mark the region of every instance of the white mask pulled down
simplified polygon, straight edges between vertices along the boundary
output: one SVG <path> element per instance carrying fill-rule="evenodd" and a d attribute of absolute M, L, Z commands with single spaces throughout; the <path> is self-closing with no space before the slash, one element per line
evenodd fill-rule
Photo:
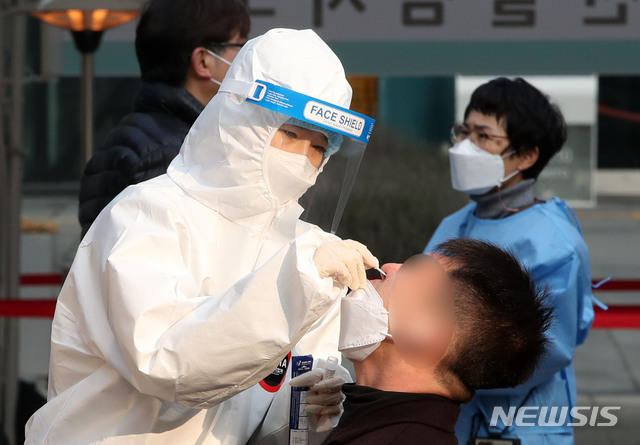
<path fill-rule="evenodd" d="M 504 155 L 492 154 L 475 145 L 471 140 L 467 138 L 453 146 L 449 151 L 452 185 L 453 189 L 472 195 L 482 195 L 488 192 L 494 188 L 500 186 L 517 174 L 520 170 L 516 170 L 511 174 L 505 177 L 505 171 L 504 158 L 513 155 L 513 151 Z"/>
<path fill-rule="evenodd" d="M 385 308 L 382 299 L 372 284 L 368 280 L 364 288 L 353 291 L 344 297 L 341 302 L 341 329 L 338 349 L 346 358 L 356 361 L 361 361 L 370 355 L 386 337 L 392 337 L 389 333 L 389 313 Z"/>
<path fill-rule="evenodd" d="M 267 185 L 272 195 L 280 205 L 299 198 L 312 186 L 314 185 L 320 170 L 312 165 L 309 159 L 306 155 L 288 152 L 272 146 L 266 146 L 263 158 L 263 171 Z"/>

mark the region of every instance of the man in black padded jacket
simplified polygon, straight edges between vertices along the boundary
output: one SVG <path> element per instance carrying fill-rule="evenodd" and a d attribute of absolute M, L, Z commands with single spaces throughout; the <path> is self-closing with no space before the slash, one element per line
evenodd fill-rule
<path fill-rule="evenodd" d="M 250 20 L 245 4 L 239 0 L 149 0 L 143 9 L 136 31 L 136 50 L 143 83 L 135 99 L 133 112 L 124 117 L 111 132 L 102 146 L 88 162 L 81 180 L 78 215 L 83 238 L 97 216 L 112 199 L 128 186 L 164 174 L 170 162 L 178 153 L 188 131 L 205 106 L 216 93 L 229 65 L 247 38 L 250 26 Z"/>

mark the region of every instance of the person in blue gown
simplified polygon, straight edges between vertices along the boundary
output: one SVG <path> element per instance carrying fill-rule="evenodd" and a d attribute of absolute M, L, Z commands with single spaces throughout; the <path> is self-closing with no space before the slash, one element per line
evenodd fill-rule
<path fill-rule="evenodd" d="M 551 346 L 531 379 L 523 385 L 508 389 L 477 391 L 474 400 L 464 406 L 455 429 L 460 445 L 475 444 L 477 438 L 501 438 L 514 444 L 531 445 L 562 445 L 574 443 L 570 410 L 576 403 L 576 383 L 572 360 L 576 347 L 584 342 L 594 317 L 592 301 L 589 253 L 576 217 L 567 203 L 555 197 L 547 201 L 535 199 L 534 185 L 538 176 L 548 162 L 562 147 L 566 139 L 567 127 L 561 112 L 545 95 L 523 79 L 496 78 L 480 86 L 475 90 L 465 111 L 463 124 L 452 126 L 452 147 L 449 152 L 453 188 L 468 194 L 472 202 L 442 221 L 425 248 L 428 253 L 446 239 L 461 237 L 485 240 L 513 252 L 530 271 L 537 284 L 549 287 L 556 316 L 550 332 Z M 525 419 L 533 426 L 519 426 L 509 414 L 523 407 L 540 407 L 526 412 L 539 415 Z"/>

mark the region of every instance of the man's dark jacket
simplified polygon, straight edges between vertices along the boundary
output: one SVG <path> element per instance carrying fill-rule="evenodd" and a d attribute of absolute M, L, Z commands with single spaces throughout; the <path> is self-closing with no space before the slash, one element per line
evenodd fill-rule
<path fill-rule="evenodd" d="M 344 412 L 338 425 L 324 441 L 322 445 L 458 445 L 455 433 L 455 425 L 460 412 L 459 404 L 439 395 L 382 391 L 374 388 L 352 384 L 345 384 L 342 389 L 346 397 L 344 404 Z"/>
<path fill-rule="evenodd" d="M 137 95 L 134 104 L 134 111 L 123 118 L 111 132 L 103 145 L 88 162 L 81 180 L 78 215 L 83 237 L 92 223 L 107 204 L 127 186 L 147 180 L 165 173 L 170 162 L 178 154 L 183 141 L 190 128 L 203 109 L 203 105 L 185 89 L 172 87 L 161 83 L 144 83 Z"/>

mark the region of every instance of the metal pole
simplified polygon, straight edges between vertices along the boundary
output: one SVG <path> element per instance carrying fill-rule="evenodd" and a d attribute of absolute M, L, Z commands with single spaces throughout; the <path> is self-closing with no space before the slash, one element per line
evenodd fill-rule
<path fill-rule="evenodd" d="M 2 45 L 0 48 L 0 298 L 4 298 L 7 294 L 6 281 L 6 277 L 7 271 L 5 266 L 7 262 L 6 254 L 8 250 L 8 219 L 7 221 L 8 210 L 7 193 L 8 189 L 7 148 L 5 142 L 5 122 L 7 122 L 5 115 L 5 111 L 8 107 L 6 99 L 5 55 L 9 48 Z M 0 42 L 6 42 L 5 27 L 5 7 L 0 1 Z M 1 335 L 0 337 L 0 354 L 2 350 Z M 0 400 L 2 400 L 2 391 L 0 387 Z"/>
<path fill-rule="evenodd" d="M 23 74 L 25 59 L 25 47 L 26 17 L 20 13 L 12 17 L 13 33 L 12 37 L 13 47 L 11 62 L 11 78 L 10 125 L 8 158 L 7 165 L 8 172 L 7 223 L 8 228 L 7 259 L 6 269 L 7 293 L 6 297 L 15 297 L 19 296 L 20 256 L 20 235 L 23 153 L 22 147 L 23 139 Z M 17 401 L 18 383 L 18 324 L 16 319 L 6 319 L 4 323 L 4 347 L 2 361 L 4 379 L 3 408 L 3 422 L 10 443 L 15 443 L 15 413 Z"/>
<path fill-rule="evenodd" d="M 11 47 L 3 44 L 0 48 L 0 176 L 1 184 L 0 195 L 0 299 L 8 298 L 9 292 L 8 276 L 9 250 L 9 191 L 8 150 L 5 135 L 5 124 L 11 116 L 6 116 L 9 107 L 7 94 L 8 78 L 5 69 L 5 54 L 11 57 L 10 51 Z M 5 363 L 7 359 L 6 327 L 7 319 L 0 319 L 0 423 L 3 430 L 7 429 L 7 422 L 5 405 L 7 384 Z M 6 31 L 6 7 L 0 2 L 1 13 L 0 18 L 0 42 L 6 42 L 8 35 Z"/>
<path fill-rule="evenodd" d="M 81 173 L 83 172 L 86 164 L 93 154 L 94 109 L 93 86 L 93 52 L 82 52 L 82 106 L 81 111 L 82 115 L 83 129 L 82 138 L 83 136 L 83 150 L 81 158 Z"/>

